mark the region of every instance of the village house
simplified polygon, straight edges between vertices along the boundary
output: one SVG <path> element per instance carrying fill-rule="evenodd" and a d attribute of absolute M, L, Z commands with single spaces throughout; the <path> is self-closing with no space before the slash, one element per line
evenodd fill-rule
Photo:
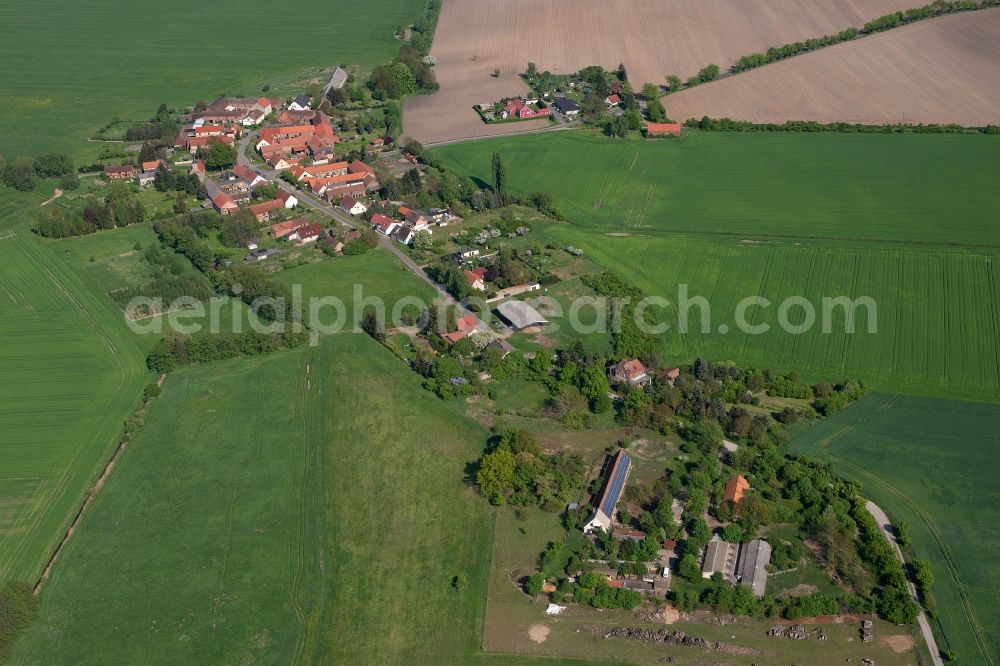
<path fill-rule="evenodd" d="M 412 227 L 404 225 L 398 225 L 391 234 L 391 236 L 395 241 L 408 246 L 412 244 L 416 235 L 416 231 Z"/>
<path fill-rule="evenodd" d="M 475 248 L 467 247 L 463 247 L 456 251 L 451 256 L 454 263 L 461 264 L 467 261 L 474 259 L 480 255 L 480 250 Z"/>
<path fill-rule="evenodd" d="M 368 210 L 365 204 L 350 196 L 345 196 L 340 199 L 339 206 L 343 211 L 353 216 L 364 214 Z"/>
<path fill-rule="evenodd" d="M 488 271 L 484 266 L 473 270 L 468 270 L 464 271 L 464 274 L 469 283 L 470 287 L 475 290 L 481 291 L 485 291 L 486 287 L 485 281 L 485 277 Z"/>
<path fill-rule="evenodd" d="M 154 183 L 156 176 L 156 170 L 150 171 L 144 171 L 136 175 L 136 179 L 140 187 L 146 187 Z"/>
<path fill-rule="evenodd" d="M 296 219 L 278 223 L 271 226 L 269 232 L 272 237 L 276 239 L 286 238 L 297 230 L 309 223 L 303 219 Z"/>
<path fill-rule="evenodd" d="M 425 212 L 402 206 L 398 209 L 399 214 L 413 227 L 414 231 L 421 231 L 429 229 L 429 217 Z"/>
<path fill-rule="evenodd" d="M 547 116 L 551 112 L 547 109 L 531 108 L 538 105 L 538 99 L 530 99 L 514 98 L 502 102 L 503 107 L 500 115 L 503 120 L 512 117 L 520 119 L 528 119 Z"/>
<path fill-rule="evenodd" d="M 450 345 L 452 345 L 476 331 L 479 325 L 478 319 L 473 315 L 467 315 L 457 319 L 456 323 L 457 331 L 440 334 L 441 338 Z"/>
<path fill-rule="evenodd" d="M 284 209 L 284 203 L 278 198 L 272 200 L 252 205 L 246 209 L 259 221 L 262 222 L 270 220 L 273 214 L 277 211 Z"/>
<path fill-rule="evenodd" d="M 245 189 L 252 189 L 258 186 L 268 184 L 268 180 L 255 170 L 242 165 L 236 165 L 231 170 L 232 175 L 241 181 Z"/>
<path fill-rule="evenodd" d="M 323 235 L 323 226 L 317 223 L 311 223 L 300 227 L 288 235 L 288 240 L 297 240 L 299 245 L 303 245 L 315 242 Z"/>
<path fill-rule="evenodd" d="M 311 100 L 308 95 L 302 94 L 297 97 L 288 105 L 287 109 L 294 111 L 306 111 L 311 109 Z"/>
<path fill-rule="evenodd" d="M 610 107 L 618 106 L 621 102 L 621 97 L 617 94 L 611 94 L 605 99 L 605 103 Z"/>
<path fill-rule="evenodd" d="M 624 490 L 631 467 L 631 460 L 624 450 L 619 449 L 611 459 L 607 474 L 602 488 L 594 502 L 595 510 L 583 528 L 583 533 L 590 533 L 600 529 L 606 532 L 611 532 L 618 503 Z"/>
<path fill-rule="evenodd" d="M 291 209 L 298 205 L 299 201 L 294 194 L 280 188 L 276 195 L 276 199 L 282 202 L 283 206 L 287 209 Z"/>
<path fill-rule="evenodd" d="M 580 108 L 576 102 L 569 98 L 563 97 L 559 97 L 554 100 L 553 104 L 557 111 L 566 117 L 571 118 L 579 115 L 581 111 Z"/>
<path fill-rule="evenodd" d="M 384 236 L 388 236 L 400 225 L 399 222 L 379 213 L 375 213 L 370 222 L 372 228 L 378 233 Z"/>
<path fill-rule="evenodd" d="M 728 480 L 726 484 L 723 496 L 724 500 L 737 504 L 743 499 L 745 492 L 751 488 L 749 482 L 741 475 L 735 475 Z"/>
<path fill-rule="evenodd" d="M 661 379 L 669 382 L 672 384 L 680 375 L 680 367 L 672 367 L 666 368 L 657 373 L 657 377 Z"/>
<path fill-rule="evenodd" d="M 662 137 L 666 136 L 681 137 L 682 125 L 678 123 L 660 123 L 646 122 L 646 136 L 651 137 Z"/>
<path fill-rule="evenodd" d="M 637 386 L 645 384 L 650 381 L 645 368 L 639 359 L 624 359 L 610 367 L 610 377 L 617 381 Z"/>
<path fill-rule="evenodd" d="M 238 123 L 247 127 L 257 124 L 273 111 L 274 105 L 267 97 L 233 99 L 224 97 L 220 97 L 207 107 L 201 116 L 202 121 L 225 124 Z"/>
<path fill-rule="evenodd" d="M 230 196 L 223 192 L 219 191 L 216 195 L 212 197 L 212 204 L 216 211 L 223 215 L 227 215 L 236 211 L 238 207 L 235 201 Z"/>
<path fill-rule="evenodd" d="M 104 175 L 110 180 L 132 180 L 135 174 L 135 168 L 131 165 L 118 165 L 114 166 L 104 166 Z"/>
<path fill-rule="evenodd" d="M 202 180 L 204 179 L 206 172 L 204 161 L 200 160 L 195 160 L 192 164 L 191 168 L 189 173 L 197 177 Z"/>
<path fill-rule="evenodd" d="M 142 162 L 141 166 L 142 172 L 147 172 L 151 171 L 155 172 L 161 165 L 166 167 L 167 166 L 162 160 L 158 159 L 157 160 L 147 161 Z"/>

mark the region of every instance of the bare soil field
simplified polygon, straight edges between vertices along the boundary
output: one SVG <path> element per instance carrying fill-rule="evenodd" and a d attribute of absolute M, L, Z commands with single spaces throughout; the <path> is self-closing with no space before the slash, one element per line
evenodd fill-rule
<path fill-rule="evenodd" d="M 799 56 L 668 96 L 663 100 L 669 117 L 681 121 L 706 115 L 766 123 L 802 120 L 872 124 L 895 123 L 957 123 L 971 127 L 1000 123 L 1000 7 L 932 19 Z"/>
<path fill-rule="evenodd" d="M 635 86 L 648 82 L 663 83 L 667 73 L 687 77 L 711 62 L 726 67 L 743 55 L 807 38 L 836 32 L 890 12 L 921 4 L 914 0 L 804 0 L 776 3 L 765 0 L 708 0 L 696 3 L 682 0 L 472 0 L 444 0 L 431 53 L 437 60 L 436 72 L 441 88 L 435 95 L 410 98 L 405 106 L 404 129 L 407 135 L 428 142 L 511 133 L 545 127 L 545 120 L 489 125 L 483 124 L 472 108 L 475 104 L 528 91 L 518 76 L 531 60 L 542 70 L 568 74 L 595 63 L 610 69 L 624 63 Z M 498 77 L 491 76 L 495 68 L 501 70 Z"/>

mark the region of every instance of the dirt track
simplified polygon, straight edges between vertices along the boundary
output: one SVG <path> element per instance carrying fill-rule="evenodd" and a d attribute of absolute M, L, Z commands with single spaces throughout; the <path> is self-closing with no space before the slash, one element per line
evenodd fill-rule
<path fill-rule="evenodd" d="M 544 126 L 546 120 L 486 126 L 471 107 L 477 103 L 527 91 L 518 76 L 532 60 L 542 70 L 567 73 L 595 63 L 612 69 L 624 62 L 636 87 L 645 82 L 662 83 L 669 72 L 685 78 L 711 62 L 724 67 L 744 55 L 778 45 L 862 25 L 866 20 L 914 5 L 913 0 L 799 0 L 793 3 L 762 0 L 573 0 L 444 0 L 431 54 L 439 61 L 435 70 L 442 89 L 434 95 L 409 99 L 405 108 L 404 131 L 425 143 L 512 132 Z M 498 78 L 491 77 L 495 68 L 502 72 Z"/>
<path fill-rule="evenodd" d="M 705 115 L 763 122 L 781 122 L 800 119 L 830 122 L 838 121 L 871 124 L 904 122 L 915 123 L 956 123 L 973 127 L 1000 123 L 1000 7 L 931 19 L 782 61 L 673 95 L 663 100 L 669 116 L 679 121 Z"/>

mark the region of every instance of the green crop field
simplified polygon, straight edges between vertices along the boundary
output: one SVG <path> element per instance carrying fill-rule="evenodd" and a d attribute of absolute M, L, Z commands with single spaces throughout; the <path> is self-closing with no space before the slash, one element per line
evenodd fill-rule
<path fill-rule="evenodd" d="M 77 663 L 82 654 L 94 663 L 263 662 L 369 663 L 450 661 L 475 650 L 490 534 L 487 505 L 462 486 L 463 468 L 481 449 L 486 433 L 419 386 L 419 378 L 362 334 L 328 337 L 322 346 L 182 370 L 171 375 L 143 430 L 125 454 L 44 592 L 42 619 L 18 648 L 15 663 Z M 469 575 L 470 585 L 463 593 L 451 588 L 451 576 Z"/>
<path fill-rule="evenodd" d="M 267 82 L 294 81 L 297 72 L 345 64 L 370 66 L 394 57 L 398 45 L 392 32 L 419 16 L 425 0 L 388 0 L 344 1 L 282 5 L 256 0 L 238 5 L 181 0 L 170 2 L 111 0 L 95 5 L 67 0 L 53 0 L 39 4 L 23 0 L 13 0 L 0 5 L 0 119 L 0 152 L 11 158 L 14 154 L 34 154 L 54 149 L 75 155 L 88 150 L 85 140 L 112 119 L 143 120 L 153 114 L 160 102 L 183 107 L 222 93 L 256 95 Z"/>
<path fill-rule="evenodd" d="M 455 145 L 438 149 L 445 163 L 486 180 L 493 150 L 502 154 L 516 191 L 551 188 L 571 223 L 546 228 L 551 236 L 584 249 L 587 256 L 650 294 L 670 299 L 666 320 L 672 328 L 663 335 L 665 357 L 688 362 L 699 355 L 803 372 L 806 376 L 838 380 L 854 375 L 887 390 L 992 400 L 1000 400 L 1000 354 L 995 343 L 1000 326 L 1000 274 L 993 268 L 1000 251 L 995 247 L 971 247 L 974 241 L 990 246 L 1000 240 L 1000 211 L 982 172 L 967 171 L 962 192 L 935 192 L 935 204 L 923 199 L 940 179 L 926 175 L 947 156 L 954 161 L 1000 160 L 1000 144 L 989 137 L 767 134 L 693 134 L 682 141 L 624 142 L 566 132 L 550 135 Z M 828 334 L 822 330 L 822 298 L 870 296 L 877 306 L 877 333 L 870 335 L 862 313 L 852 334 L 845 333 L 843 310 L 833 311 Z M 791 334 L 777 326 L 779 303 L 792 296 L 804 296 L 816 310 L 818 324 L 804 334 Z M 687 285 L 688 295 L 705 297 L 711 306 L 710 326 L 703 332 L 698 308 L 690 308 L 687 332 L 681 331 L 677 315 L 680 285 Z M 747 309 L 749 324 L 768 323 L 770 331 L 753 335 L 737 331 L 736 306 L 748 296 L 763 296 L 773 305 Z M 823 240 L 806 223 L 811 200 L 829 218 L 822 235 L 841 235 L 844 240 Z M 899 157 L 887 158 L 886 142 L 892 140 L 909 162 L 908 185 L 892 176 Z M 803 165 L 794 168 L 774 155 L 801 155 L 816 154 L 816 166 L 802 178 Z M 892 183 L 883 199 L 874 197 L 867 179 Z M 768 179 L 773 183 L 765 199 L 744 196 Z M 909 215 L 916 208 L 955 211 L 946 215 Z M 793 308 L 788 318 L 793 324 L 802 322 L 802 309 Z M 948 239 L 968 241 L 968 247 L 943 245 Z M 635 219 L 635 202 L 644 202 L 645 212 Z M 714 162 L 717 173 L 712 179 L 704 162 Z M 896 237 L 892 242 L 846 239 Z M 737 167 L 741 161 L 755 161 L 754 170 Z M 823 194 L 821 173 L 826 172 L 829 194 Z M 837 139 L 854 149 L 837 149 Z M 609 200 L 595 209 L 594 198 Z M 941 178 L 954 185 L 958 182 L 950 175 Z"/>
<path fill-rule="evenodd" d="M 616 140 L 578 132 L 559 132 L 540 135 L 455 144 L 434 150 L 448 166 L 491 182 L 490 161 L 494 150 L 504 158 L 511 187 L 523 195 L 538 190 L 553 192 L 559 206 L 575 226 L 601 232 L 638 232 L 661 235 L 679 231 L 758 238 L 771 236 L 858 239 L 1000 247 L 1000 201 L 992 193 L 991 175 L 1000 169 L 1000 136 L 688 132 L 681 140 Z"/>
<path fill-rule="evenodd" d="M 116 444 L 125 417 L 137 406 L 139 393 L 148 375 L 140 352 L 118 318 L 122 315 L 110 301 L 94 293 L 50 248 L 21 227 L 0 231 L 0 365 L 5 371 L 0 387 L 0 528 L 0 580 L 12 578 L 34 581 Z"/>
<path fill-rule="evenodd" d="M 875 394 L 792 440 L 791 447 L 800 453 L 831 462 L 842 476 L 862 482 L 866 495 L 886 510 L 891 519 L 909 522 L 915 556 L 932 561 L 935 580 L 933 589 L 944 646 L 955 650 L 961 663 L 997 663 L 1000 659 L 1000 618 L 995 611 L 1000 604 L 1000 566 L 995 555 L 1000 545 L 1000 493 L 997 489 L 1000 406 Z"/>

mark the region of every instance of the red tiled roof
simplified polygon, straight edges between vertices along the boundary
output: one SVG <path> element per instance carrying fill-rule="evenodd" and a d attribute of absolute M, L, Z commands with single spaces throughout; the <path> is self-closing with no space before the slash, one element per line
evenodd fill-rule
<path fill-rule="evenodd" d="M 653 135 L 670 134 L 677 136 L 681 136 L 682 126 L 678 123 L 659 123 L 647 122 L 646 126 L 647 134 Z"/>
<path fill-rule="evenodd" d="M 736 475 L 729 479 L 725 487 L 724 496 L 724 500 L 739 503 L 743 497 L 746 491 L 750 489 L 751 487 L 747 480 L 741 475 Z"/>

